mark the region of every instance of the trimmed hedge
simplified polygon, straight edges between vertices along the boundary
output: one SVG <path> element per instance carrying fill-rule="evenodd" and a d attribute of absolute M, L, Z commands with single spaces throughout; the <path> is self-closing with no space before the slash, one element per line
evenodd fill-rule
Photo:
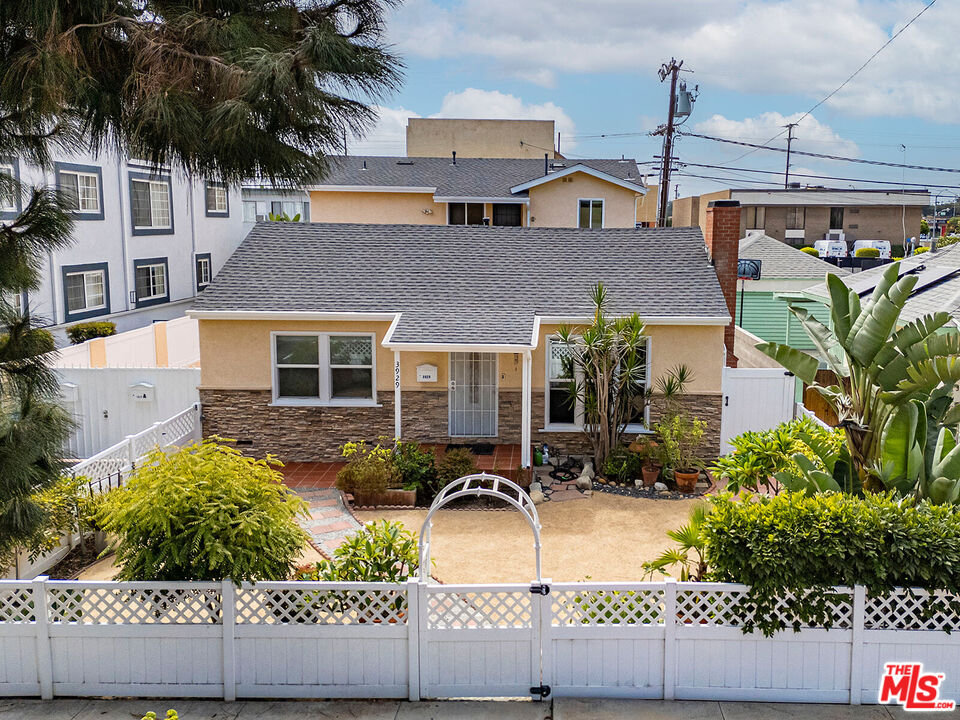
<path fill-rule="evenodd" d="M 71 326 L 65 330 L 72 344 L 80 344 L 88 340 L 100 337 L 106 337 L 116 335 L 116 327 L 115 323 L 106 321 L 82 322 Z"/>
<path fill-rule="evenodd" d="M 925 611 L 960 612 L 960 507 L 894 499 L 890 495 L 870 494 L 863 498 L 837 493 L 785 493 L 772 498 L 724 495 L 714 498 L 702 531 L 711 580 L 742 583 L 751 587 L 740 607 L 747 630 L 756 628 L 769 635 L 788 626 L 778 609 L 784 597 L 792 594 L 790 624 L 797 630 L 801 625 L 830 626 L 832 619 L 827 601 L 834 586 L 866 585 L 868 593 L 881 594 L 897 586 L 949 591 L 954 597 L 945 599 L 928 598 Z"/>
<path fill-rule="evenodd" d="M 880 258 L 880 252 L 878 248 L 870 247 L 863 247 L 855 250 L 855 257 L 870 258 Z"/>
<path fill-rule="evenodd" d="M 819 251 L 815 247 L 811 246 L 800 247 L 800 251 L 813 256 L 819 257 Z"/>

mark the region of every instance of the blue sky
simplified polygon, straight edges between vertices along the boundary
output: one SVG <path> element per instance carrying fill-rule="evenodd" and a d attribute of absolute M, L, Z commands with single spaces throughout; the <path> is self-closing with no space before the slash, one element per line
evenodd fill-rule
<path fill-rule="evenodd" d="M 660 63 L 674 56 L 685 60 L 687 84 L 700 86 L 700 96 L 686 129 L 751 142 L 765 142 L 834 89 L 927 3 L 884 0 L 408 0 L 388 18 L 388 38 L 408 66 L 402 91 L 382 102 L 379 124 L 362 140 L 351 143 L 353 153 L 402 154 L 403 130 L 408 116 L 551 118 L 558 120 L 563 153 L 571 157 L 618 157 L 622 154 L 647 162 L 660 152 L 660 139 L 643 136 L 598 139 L 589 135 L 647 132 L 666 118 L 667 87 L 656 77 Z M 960 24 L 960 6 L 951 0 L 940 0 L 898 38 L 851 83 L 800 123 L 793 149 L 890 161 L 907 163 L 960 168 L 960 90 L 954 74 L 960 66 L 960 48 L 955 33 Z M 796 156 L 791 165 L 797 173 L 960 186 L 960 175 L 876 168 Z M 685 137 L 676 148 L 682 161 L 782 171 L 784 155 L 760 150 L 730 164 L 747 149 Z M 687 167 L 688 174 L 722 176 L 736 179 L 718 181 L 679 176 L 680 195 L 732 186 L 765 187 L 783 177 Z M 857 182 L 808 180 L 812 183 L 846 187 Z"/>

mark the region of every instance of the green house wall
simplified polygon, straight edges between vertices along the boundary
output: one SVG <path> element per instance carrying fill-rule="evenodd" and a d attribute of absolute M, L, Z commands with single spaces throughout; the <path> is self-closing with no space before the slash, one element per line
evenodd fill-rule
<path fill-rule="evenodd" d="M 815 349 L 799 321 L 789 310 L 786 301 L 775 298 L 773 292 L 746 292 L 741 296 L 744 298 L 742 328 L 766 341 L 790 344 L 798 349 L 809 350 Z M 809 302 L 802 304 L 812 316 L 829 326 L 829 310 L 821 303 Z M 740 326 L 740 310 L 741 294 L 737 292 L 737 311 L 736 322 Z"/>

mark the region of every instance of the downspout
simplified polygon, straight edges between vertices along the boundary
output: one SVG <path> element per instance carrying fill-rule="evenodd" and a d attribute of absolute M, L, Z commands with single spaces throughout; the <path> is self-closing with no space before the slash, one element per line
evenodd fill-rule
<path fill-rule="evenodd" d="M 190 213 L 191 243 L 192 252 L 191 254 L 192 274 L 193 278 L 192 289 L 192 294 L 195 298 L 197 295 L 198 278 L 196 277 L 197 269 L 196 255 L 197 251 L 196 238 L 196 220 L 194 196 L 194 183 L 192 174 L 187 174 L 188 186 L 188 212 Z M 229 187 L 227 187 L 227 193 L 229 193 Z M 212 277 L 212 265 L 210 269 Z"/>
<path fill-rule="evenodd" d="M 118 193 L 121 246 L 122 269 L 124 305 L 125 311 L 131 310 L 130 303 L 130 284 L 128 274 L 128 238 L 125 225 L 126 215 L 124 208 L 123 179 L 123 171 L 121 157 L 117 155 L 116 160 L 118 184 Z"/>
<path fill-rule="evenodd" d="M 55 275 L 55 262 L 53 250 L 48 250 L 48 265 L 50 276 L 50 286 L 51 304 L 50 325 L 57 325 L 57 312 L 58 308 L 56 287 L 57 283 Z M 43 185 L 47 187 L 51 187 L 48 181 L 47 173 L 45 169 L 41 168 L 41 174 Z"/>

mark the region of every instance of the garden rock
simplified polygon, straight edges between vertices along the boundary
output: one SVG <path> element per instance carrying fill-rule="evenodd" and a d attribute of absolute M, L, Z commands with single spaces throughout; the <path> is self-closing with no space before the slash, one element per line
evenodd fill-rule
<path fill-rule="evenodd" d="M 595 472 L 592 461 L 585 461 L 583 469 L 581 476 L 585 476 L 591 479 L 595 478 Z"/>
<path fill-rule="evenodd" d="M 528 488 L 528 492 L 532 497 L 533 493 L 542 493 L 542 485 L 540 481 L 533 481 Z"/>
<path fill-rule="evenodd" d="M 578 489 L 583 490 L 590 490 L 592 487 L 592 481 L 591 477 L 584 473 L 577 478 L 575 482 Z"/>
<path fill-rule="evenodd" d="M 534 491 L 532 489 L 529 494 L 531 499 L 536 506 L 545 502 L 546 502 L 546 498 L 542 491 L 538 490 Z"/>
<path fill-rule="evenodd" d="M 656 482 L 654 485 L 654 489 L 659 492 L 662 492 L 667 490 L 667 485 L 661 482 Z"/>

